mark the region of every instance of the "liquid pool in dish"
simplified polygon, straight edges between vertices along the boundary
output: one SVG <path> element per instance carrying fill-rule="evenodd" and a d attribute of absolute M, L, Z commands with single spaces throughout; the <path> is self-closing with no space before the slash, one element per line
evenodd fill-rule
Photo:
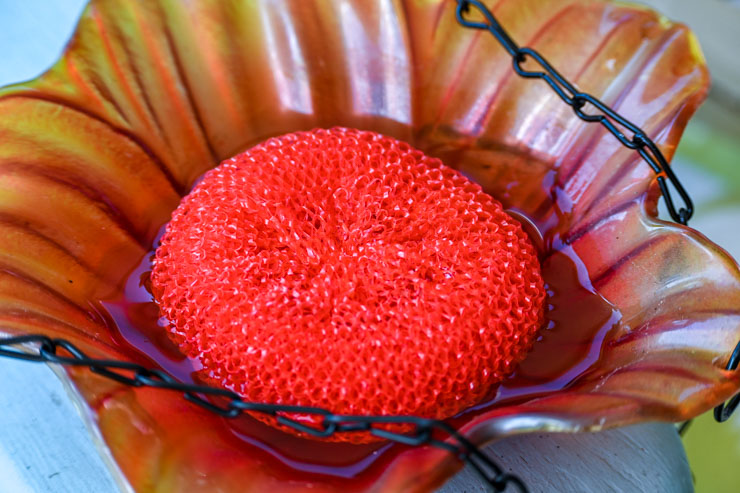
<path fill-rule="evenodd" d="M 487 399 L 448 421 L 456 425 L 503 405 L 519 403 L 564 389 L 579 376 L 585 374 L 599 358 L 604 337 L 619 326 L 621 318 L 620 312 L 595 291 L 578 256 L 569 248 L 552 248 L 557 239 L 553 230 L 516 210 L 509 210 L 510 214 L 517 218 L 538 248 L 547 292 L 545 321 L 530 352 L 513 374 L 496 387 Z M 222 419 L 222 428 L 209 433 L 228 434 L 235 446 L 251 448 L 250 452 L 270 462 L 273 470 L 280 478 L 288 480 L 315 479 L 318 474 L 324 482 L 344 481 L 350 477 L 359 484 L 372 484 L 374 478 L 383 471 L 383 466 L 409 447 L 394 443 L 348 444 L 319 442 L 294 436 L 275 429 L 247 415 L 233 420 Z M 165 225 L 149 253 L 131 273 L 120 292 L 115 296 L 95 304 L 99 316 L 105 319 L 121 350 L 133 360 L 145 365 L 163 369 L 184 382 L 200 383 L 195 375 L 202 367 L 199 360 L 184 357 L 165 334 L 166 320 L 161 318 L 150 288 L 151 261 Z"/>

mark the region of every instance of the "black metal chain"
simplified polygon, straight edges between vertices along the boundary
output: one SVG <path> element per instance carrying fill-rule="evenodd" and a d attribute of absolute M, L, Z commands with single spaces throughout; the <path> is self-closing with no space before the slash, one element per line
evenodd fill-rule
<path fill-rule="evenodd" d="M 328 437 L 338 433 L 367 432 L 380 438 L 411 446 L 430 445 L 450 452 L 467 464 L 496 492 L 502 492 L 511 487 L 525 493 L 529 490 L 521 479 L 514 475 L 506 473 L 491 459 L 453 427 L 444 421 L 410 416 L 336 415 L 323 408 L 248 402 L 232 391 L 207 386 L 182 383 L 163 371 L 144 367 L 133 362 L 91 358 L 69 341 L 51 338 L 43 335 L 28 335 L 0 339 L 0 356 L 28 361 L 87 367 L 95 373 L 115 381 L 135 387 L 149 387 L 182 392 L 185 399 L 203 408 L 226 418 L 234 418 L 246 412 L 270 416 L 283 426 L 316 437 Z M 626 147 L 637 151 L 658 176 L 657 180 L 672 219 L 681 224 L 687 224 L 694 211 L 691 199 L 655 143 L 637 126 L 591 95 L 580 91 L 560 74 L 534 49 L 517 45 L 485 6 L 477 0 L 457 0 L 456 18 L 463 27 L 489 31 L 512 57 L 515 73 L 526 78 L 536 78 L 544 80 L 566 104 L 572 107 L 578 117 L 587 122 L 600 123 Z M 727 403 L 715 408 L 715 415 L 720 422 L 728 418 L 740 402 L 740 396 L 736 396 Z M 310 426 L 288 417 L 295 414 L 314 416 L 317 426 Z M 389 425 L 410 425 L 413 430 L 407 433 L 392 432 L 383 427 Z M 740 344 L 737 345 L 727 369 L 735 369 L 740 359 Z M 683 207 L 676 209 L 669 187 L 670 182 L 684 203 Z M 471 6 L 478 10 L 486 22 L 473 21 L 465 17 L 471 12 Z M 522 66 L 530 58 L 543 69 L 539 71 L 527 70 Z M 15 346 L 33 344 L 37 352 L 27 353 Z M 585 113 L 587 104 L 599 111 L 595 114 Z M 207 398 L 215 398 L 227 402 L 220 405 Z"/>
<path fill-rule="evenodd" d="M 669 212 L 673 220 L 686 226 L 694 211 L 691 198 L 669 165 L 666 159 L 658 147 L 642 129 L 612 109 L 593 95 L 580 91 L 560 74 L 540 53 L 530 47 L 519 47 L 502 27 L 488 8 L 477 0 L 457 0 L 457 20 L 463 26 L 474 29 L 485 30 L 491 33 L 511 56 L 515 72 L 525 78 L 535 78 L 544 80 L 565 103 L 573 108 L 574 112 L 581 120 L 591 123 L 600 123 L 626 147 L 636 151 L 658 176 L 657 180 Z M 667 182 L 672 184 L 685 204 L 677 210 Z M 473 21 L 465 16 L 471 12 L 471 7 L 475 8 L 486 22 Z M 531 58 L 542 70 L 527 70 L 522 65 Z M 588 104 L 598 112 L 593 114 L 585 111 Z M 632 136 L 625 135 L 628 131 Z"/>
<path fill-rule="evenodd" d="M 430 445 L 449 452 L 468 465 L 496 492 L 505 492 L 509 486 L 523 493 L 527 493 L 528 489 L 519 477 L 505 472 L 475 445 L 448 423 L 439 420 L 407 416 L 336 415 L 325 409 L 314 407 L 247 402 L 234 392 L 224 389 L 207 386 L 182 383 L 162 370 L 147 368 L 133 362 L 91 358 L 71 342 L 63 339 L 55 339 L 42 335 L 26 335 L 16 337 L 0 338 L 0 356 L 27 361 L 86 367 L 96 374 L 133 387 L 148 387 L 182 392 L 185 399 L 207 410 L 226 418 L 235 418 L 246 412 L 263 414 L 272 417 L 280 424 L 296 431 L 320 438 L 325 438 L 339 433 L 366 432 L 380 438 L 411 446 Z M 392 432 L 382 427 L 397 424 L 409 425 L 414 428 L 406 433 Z M 290 415 L 314 417 L 317 425 L 313 426 L 291 419 Z M 35 352 L 28 353 L 17 347 L 21 345 L 37 345 Z M 220 405 L 206 399 L 210 397 L 225 400 L 225 404 Z"/>

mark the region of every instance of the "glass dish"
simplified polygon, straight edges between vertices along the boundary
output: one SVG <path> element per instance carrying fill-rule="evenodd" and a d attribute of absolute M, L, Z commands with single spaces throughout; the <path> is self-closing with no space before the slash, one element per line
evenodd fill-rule
<path fill-rule="evenodd" d="M 454 1 L 429 0 L 385 1 L 154 1 L 94 0 L 86 10 L 63 58 L 41 78 L 0 90 L 0 256 L 0 331 L 10 334 L 42 333 L 71 340 L 96 357 L 131 359 L 187 378 L 197 364 L 178 356 L 156 325 L 156 312 L 138 284 L 162 226 L 194 181 L 217 163 L 273 135 L 317 127 L 345 126 L 373 130 L 404 140 L 466 173 L 523 220 L 538 240 L 552 279 L 564 279 L 556 305 L 578 307 L 583 319 L 548 317 L 552 323 L 518 372 L 490 400 L 452 420 L 478 445 L 516 432 L 596 430 L 650 420 L 679 421 L 705 411 L 737 391 L 740 377 L 722 369 L 740 336 L 740 271 L 728 255 L 692 229 L 657 220 L 658 192 L 652 170 L 600 128 L 578 121 L 544 84 L 517 79 L 507 55 L 488 34 L 462 29 L 454 19 Z M 121 481 L 138 491 L 357 490 L 427 490 L 442 483 L 461 466 L 455 458 L 438 449 L 382 445 L 380 449 L 313 442 L 289 437 L 244 418 L 232 423 L 193 406 L 174 393 L 122 386 L 80 368 L 61 372 L 99 433 L 101 449 Z M 589 0 L 568 1 L 497 2 L 493 10 L 517 41 L 540 50 L 568 79 L 604 100 L 648 132 L 670 158 L 686 122 L 706 94 L 709 77 L 692 33 L 644 9 Z"/>

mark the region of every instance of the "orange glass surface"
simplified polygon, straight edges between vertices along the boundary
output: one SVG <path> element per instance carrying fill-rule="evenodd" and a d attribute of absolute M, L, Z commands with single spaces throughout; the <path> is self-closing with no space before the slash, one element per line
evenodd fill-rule
<path fill-rule="evenodd" d="M 549 325 L 518 372 L 490 401 L 452 420 L 476 443 L 520 432 L 595 430 L 649 420 L 681 421 L 709 409 L 739 390 L 740 376 L 722 370 L 740 335 L 740 272 L 734 260 L 693 229 L 657 220 L 658 191 L 652 169 L 598 126 L 581 123 L 544 83 L 517 78 L 508 56 L 487 33 L 467 30 L 456 24 L 454 0 L 174 1 L 92 0 L 60 62 L 39 79 L 0 90 L 0 332 L 11 334 L 42 333 L 71 340 L 92 356 L 131 359 L 188 378 L 195 364 L 179 355 L 156 325 L 157 311 L 137 286 L 162 226 L 194 181 L 217 163 L 269 137 L 316 127 L 346 126 L 375 131 L 404 140 L 467 174 L 526 222 L 540 244 L 544 274 L 553 291 Z M 176 393 L 122 386 L 83 369 L 65 370 L 123 476 L 137 492 L 258 491 L 424 491 L 439 485 L 461 465 L 442 450 L 385 444 L 373 448 L 311 441 L 289 436 L 244 417 L 232 423 L 191 405 Z M 490 7 L 515 40 L 538 50 L 573 83 L 605 101 L 653 136 L 668 158 L 672 155 L 684 126 L 705 95 L 709 77 L 692 33 L 645 9 L 590 0 L 499 0 Z"/>

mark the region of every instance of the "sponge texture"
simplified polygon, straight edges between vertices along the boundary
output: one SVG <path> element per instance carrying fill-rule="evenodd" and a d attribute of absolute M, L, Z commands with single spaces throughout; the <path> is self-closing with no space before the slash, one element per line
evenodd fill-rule
<path fill-rule="evenodd" d="M 338 128 L 294 133 L 269 140 L 225 162 L 208 173 L 174 213 L 155 256 L 151 282 L 162 312 L 170 322 L 170 336 L 188 356 L 200 358 L 204 380 L 231 389 L 251 401 L 324 407 L 339 414 L 403 414 L 446 419 L 483 400 L 528 352 L 543 318 L 545 291 L 536 252 L 520 225 L 503 210 L 500 204 L 461 174 L 400 141 L 371 132 Z M 368 441 L 369 435 L 355 434 L 354 441 Z"/>

